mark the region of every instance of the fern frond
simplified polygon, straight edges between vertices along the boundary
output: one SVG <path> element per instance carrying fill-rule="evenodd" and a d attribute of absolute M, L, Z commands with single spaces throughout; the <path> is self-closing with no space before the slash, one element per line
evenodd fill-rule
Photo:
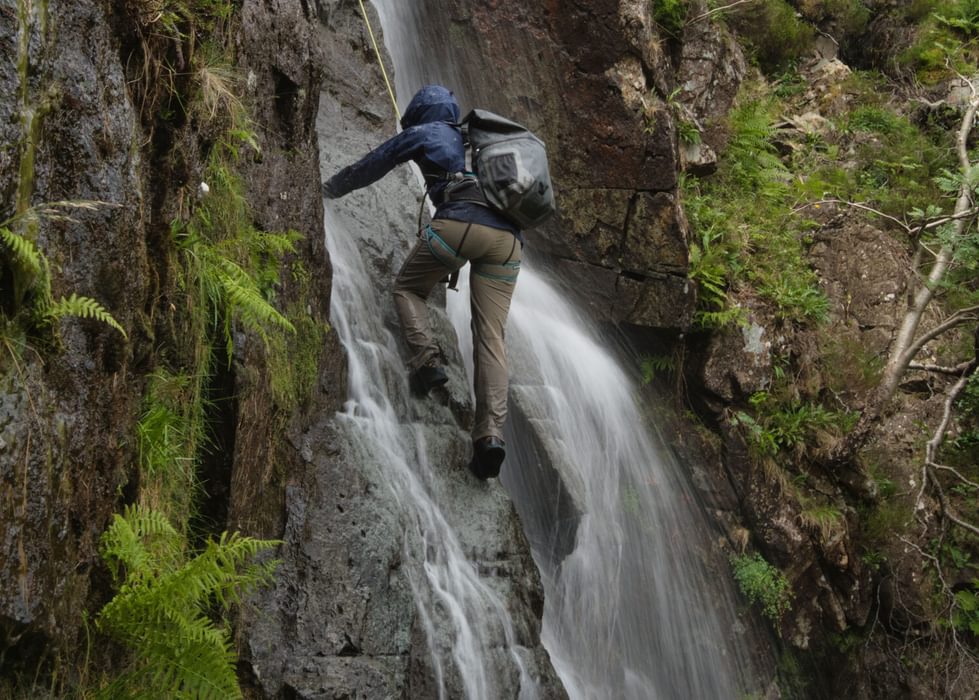
<path fill-rule="evenodd" d="M 238 313 L 243 323 L 254 330 L 264 332 L 266 325 L 276 325 L 295 334 L 295 327 L 264 298 L 254 282 L 243 269 L 230 260 L 222 259 L 220 279 L 221 279 L 229 306 Z"/>
<path fill-rule="evenodd" d="M 278 258 L 285 254 L 295 252 L 295 244 L 303 238 L 302 234 L 292 230 L 282 233 L 277 233 L 257 231 L 257 237 L 258 249 L 263 252 Z"/>
<path fill-rule="evenodd" d="M 118 577 L 118 564 L 125 566 L 128 580 L 133 581 L 159 575 L 161 568 L 169 567 L 178 555 L 180 546 L 180 536 L 162 513 L 136 505 L 127 507 L 122 515 L 116 514 L 111 525 L 103 534 L 101 540 L 101 554 Z"/>
<path fill-rule="evenodd" d="M 37 274 L 41 272 L 43 263 L 42 255 L 32 241 L 27 238 L 16 233 L 5 227 L 0 227 L 0 238 L 12 251 L 16 260 L 33 274 Z"/>
<path fill-rule="evenodd" d="M 126 565 L 126 579 L 115 596 L 100 612 L 96 623 L 101 630 L 131 648 L 136 655 L 135 667 L 112 684 L 109 697 L 133 695 L 152 687 L 159 697 L 240 698 L 241 694 L 235 671 L 236 656 L 227 630 L 208 617 L 215 609 L 222 614 L 249 590 L 270 580 L 276 562 L 250 563 L 249 559 L 279 543 L 224 533 L 217 541 L 210 540 L 201 552 L 189 559 L 180 555 L 183 539 L 160 513 L 134 506 L 117 516 L 102 538 L 102 555 L 116 572 L 120 563 Z M 167 547 L 159 547 L 160 537 Z"/>
<path fill-rule="evenodd" d="M 93 318 L 106 324 L 120 332 L 124 338 L 128 337 L 124 329 L 104 307 L 97 301 L 89 297 L 82 296 L 72 293 L 70 297 L 61 299 L 45 310 L 46 315 L 50 318 L 55 319 L 70 316 L 85 318 Z"/>
<path fill-rule="evenodd" d="M 740 307 L 734 307 L 718 311 L 697 311 L 694 316 L 694 321 L 697 326 L 703 328 L 719 328 L 731 323 L 739 325 L 745 325 L 745 311 Z"/>

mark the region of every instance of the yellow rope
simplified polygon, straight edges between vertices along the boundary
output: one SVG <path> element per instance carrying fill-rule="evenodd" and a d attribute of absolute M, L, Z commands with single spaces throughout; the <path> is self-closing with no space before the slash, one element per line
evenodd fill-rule
<path fill-rule="evenodd" d="M 377 57 L 384 80 L 398 120 L 400 121 L 401 116 L 391 84 L 374 34 L 371 25 L 363 0 L 359 0 L 361 10 L 375 53 Z"/>

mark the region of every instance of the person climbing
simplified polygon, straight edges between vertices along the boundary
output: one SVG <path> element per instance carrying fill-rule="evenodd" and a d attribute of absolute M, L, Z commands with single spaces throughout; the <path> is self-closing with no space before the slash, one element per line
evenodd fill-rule
<path fill-rule="evenodd" d="M 432 389 L 448 382 L 439 348 L 432 335 L 426 300 L 436 284 L 471 263 L 470 294 L 474 356 L 475 421 L 472 433 L 473 455 L 468 467 L 480 479 L 496 477 L 505 458 L 503 431 L 507 410 L 508 374 L 505 344 L 505 328 L 511 300 L 520 267 L 523 239 L 521 230 L 505 216 L 487 206 L 475 178 L 465 177 L 466 153 L 460 122 L 460 111 L 452 91 L 436 84 L 422 87 L 411 100 L 401 120 L 402 131 L 353 164 L 340 170 L 323 185 L 324 197 L 337 198 L 379 180 L 396 166 L 412 159 L 420 168 L 436 211 L 430 224 L 418 231 L 419 239 L 396 277 L 393 297 L 409 352 L 410 381 L 414 393 L 425 396 Z"/>

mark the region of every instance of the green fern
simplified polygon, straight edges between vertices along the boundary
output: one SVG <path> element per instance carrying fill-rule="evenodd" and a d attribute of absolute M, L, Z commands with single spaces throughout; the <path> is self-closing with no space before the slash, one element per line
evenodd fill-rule
<path fill-rule="evenodd" d="M 171 568 L 178 558 L 180 536 L 162 513 L 133 506 L 126 509 L 123 516 L 116 515 L 111 525 L 101 537 L 101 554 L 111 571 L 115 582 L 120 583 L 125 571 L 128 586 L 137 585 L 142 578 L 163 569 Z"/>
<path fill-rule="evenodd" d="M 266 325 L 275 325 L 294 333 L 295 327 L 263 297 L 257 286 L 248 274 L 236 264 L 226 259 L 221 261 L 222 272 L 219 276 L 224 287 L 225 297 L 231 308 L 237 312 L 245 325 L 261 333 Z"/>
<path fill-rule="evenodd" d="M 15 259 L 28 271 L 33 274 L 41 273 L 43 263 L 42 255 L 32 241 L 26 237 L 13 232 L 8 228 L 0 226 L 0 238 L 12 251 Z"/>
<path fill-rule="evenodd" d="M 694 323 L 697 327 L 706 329 L 713 328 L 720 328 L 732 323 L 741 326 L 747 325 L 746 311 L 741 307 L 732 307 L 719 311 L 697 311 L 694 315 Z"/>
<path fill-rule="evenodd" d="M 211 330 L 222 329 L 229 360 L 233 351 L 231 323 L 234 317 L 245 327 L 258 333 L 267 344 L 272 330 L 295 333 L 295 326 L 272 305 L 273 291 L 279 283 L 279 270 L 284 255 L 295 251 L 295 244 L 302 236 L 296 232 L 272 233 L 258 230 L 252 223 L 240 179 L 231 168 L 223 149 L 215 150 L 205 176 L 210 184 L 210 193 L 187 223 L 174 222 L 172 232 L 178 245 L 184 252 L 188 283 L 193 286 L 211 317 Z"/>
<path fill-rule="evenodd" d="M 104 307 L 94 299 L 72 293 L 69 298 L 64 298 L 48 307 L 45 311 L 45 316 L 51 319 L 57 319 L 69 316 L 84 318 L 93 318 L 106 324 L 120 332 L 124 337 L 128 337 L 124 329 Z"/>
<path fill-rule="evenodd" d="M 651 383 L 657 374 L 674 372 L 675 366 L 675 361 L 673 357 L 664 355 L 645 355 L 641 358 L 640 367 L 642 384 L 647 385 Z"/>
<path fill-rule="evenodd" d="M 162 514 L 133 505 L 117 516 L 102 538 L 102 555 L 120 586 L 117 595 L 98 613 L 97 628 L 136 652 L 132 667 L 103 692 L 104 697 L 131 696 L 151 687 L 161 697 L 188 697 L 241 698 L 235 670 L 236 656 L 227 630 L 210 619 L 208 611 L 224 613 L 254 587 L 270 582 L 277 562 L 248 563 L 254 556 L 278 543 L 223 533 L 218 541 L 208 541 L 203 550 L 189 559 L 184 552 L 184 538 L 173 528 Z"/>

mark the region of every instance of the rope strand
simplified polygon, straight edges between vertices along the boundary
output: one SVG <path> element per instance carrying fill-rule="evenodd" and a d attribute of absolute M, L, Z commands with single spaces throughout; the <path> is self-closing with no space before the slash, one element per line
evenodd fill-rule
<path fill-rule="evenodd" d="M 379 64 L 396 116 L 400 122 L 401 115 L 396 100 L 385 66 L 383 59 L 374 34 L 371 25 L 363 0 L 359 0 L 360 8 Z"/>

